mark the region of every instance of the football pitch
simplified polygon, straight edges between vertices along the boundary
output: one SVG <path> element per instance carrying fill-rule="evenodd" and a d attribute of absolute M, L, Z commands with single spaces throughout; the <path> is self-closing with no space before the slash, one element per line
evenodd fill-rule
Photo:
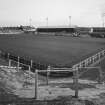
<path fill-rule="evenodd" d="M 22 34 L 18 35 L 0 35 L 0 49 L 6 52 L 12 53 L 21 57 L 26 57 L 24 58 L 32 59 L 34 62 L 44 64 L 49 64 L 53 66 L 64 67 L 70 67 L 74 64 L 79 62 L 79 61 L 83 60 L 88 57 L 105 48 L 105 39 L 99 38 L 88 38 L 78 37 L 60 36 L 43 35 L 27 34 Z"/>

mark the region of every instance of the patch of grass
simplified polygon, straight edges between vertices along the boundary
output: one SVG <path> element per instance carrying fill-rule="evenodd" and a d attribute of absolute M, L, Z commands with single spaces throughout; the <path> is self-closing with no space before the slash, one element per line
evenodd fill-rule
<path fill-rule="evenodd" d="M 55 83 L 50 84 L 53 86 L 57 86 L 56 85 L 60 87 L 61 88 L 69 88 L 73 90 L 75 90 L 75 85 L 72 83 L 56 83 L 58 84 Z M 86 88 L 95 88 L 95 86 L 87 84 L 78 83 L 78 89 L 81 90 L 82 90 Z"/>
<path fill-rule="evenodd" d="M 66 96 L 68 97 L 60 96 L 56 98 L 58 99 L 50 100 L 41 100 L 43 101 L 39 100 L 35 100 L 33 97 L 33 99 L 25 98 L 19 98 L 19 97 L 12 94 L 6 92 L 5 89 L 5 85 L 4 87 L 1 83 L 0 86 L 2 85 L 4 88 L 0 88 L 0 105 L 9 105 L 7 104 L 14 105 L 78 105 L 76 104 L 80 105 L 84 105 L 85 102 L 85 105 L 94 105 L 93 102 L 86 100 L 86 101 L 78 99 L 76 99 L 71 96 Z"/>
<path fill-rule="evenodd" d="M 49 64 L 56 66 L 62 67 L 65 66 L 71 67 L 74 64 L 78 62 L 99 51 L 104 47 L 105 49 L 105 44 L 104 39 L 96 38 L 79 38 L 58 36 L 44 35 L 45 36 L 30 34 L 24 34 L 20 35 L 0 35 L 0 49 L 14 54 L 17 55 L 28 58 L 33 59 L 36 63 Z"/>
<path fill-rule="evenodd" d="M 104 71 L 105 73 L 105 59 L 103 59 L 103 60 L 96 65 L 96 66 L 100 66 L 103 73 Z"/>
<path fill-rule="evenodd" d="M 100 74 L 99 73 L 99 69 L 97 68 L 90 68 L 85 70 L 84 68 L 84 73 L 83 71 L 82 76 L 81 74 L 79 78 L 84 79 L 96 81 L 99 79 Z"/>

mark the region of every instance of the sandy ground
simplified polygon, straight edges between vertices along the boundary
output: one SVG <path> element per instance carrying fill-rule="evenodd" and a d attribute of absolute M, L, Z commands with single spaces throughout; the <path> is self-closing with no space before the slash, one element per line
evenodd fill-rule
<path fill-rule="evenodd" d="M 20 97 L 29 98 L 33 98 L 35 95 L 35 77 L 34 73 L 30 73 L 30 75 L 27 75 L 29 74 L 25 72 L 25 74 L 23 71 L 17 72 L 16 70 L 12 69 L 8 69 L 2 68 L 0 71 L 0 82 L 4 83 L 5 85 L 5 87 L 6 91 L 11 92 L 16 95 Z M 74 90 L 73 90 L 69 87 L 64 87 L 64 88 L 59 85 L 56 85 L 60 83 L 66 84 L 69 83 L 73 83 L 73 82 L 72 78 L 55 79 L 50 79 L 49 81 L 49 85 L 46 85 L 46 81 L 41 80 L 39 75 L 38 86 L 37 99 L 42 100 L 48 100 L 55 99 L 59 96 L 68 96 L 73 95 L 75 94 Z M 96 87 L 94 88 L 85 88 L 81 90 L 79 90 L 79 97 L 83 99 L 88 99 L 99 98 L 99 95 L 103 93 L 105 93 L 105 85 L 103 84 L 99 84 L 95 81 L 83 80 L 79 79 L 79 83 L 93 85 Z"/>

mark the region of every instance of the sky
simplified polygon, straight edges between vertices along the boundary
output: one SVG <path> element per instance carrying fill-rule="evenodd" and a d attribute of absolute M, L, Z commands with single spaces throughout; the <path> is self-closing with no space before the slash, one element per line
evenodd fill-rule
<path fill-rule="evenodd" d="M 0 22 L 1 26 L 7 26 L 24 25 L 30 25 L 30 24 L 34 26 L 46 26 L 47 24 L 50 26 L 67 26 L 71 24 L 71 25 L 82 26 L 102 26 L 102 14 L 105 13 L 105 0 L 0 0 Z M 71 15 L 71 19 L 69 18 Z"/>

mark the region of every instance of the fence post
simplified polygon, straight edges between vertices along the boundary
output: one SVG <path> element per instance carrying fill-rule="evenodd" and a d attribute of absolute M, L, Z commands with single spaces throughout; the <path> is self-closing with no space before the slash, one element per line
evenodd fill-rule
<path fill-rule="evenodd" d="M 92 60 L 90 56 L 89 59 L 89 65 L 90 65 Z"/>
<path fill-rule="evenodd" d="M 9 67 L 11 67 L 11 59 L 9 59 Z"/>
<path fill-rule="evenodd" d="M 19 72 L 20 61 L 19 63 L 19 61 L 20 57 L 18 55 L 18 62 L 17 67 Z"/>
<path fill-rule="evenodd" d="M 82 67 L 81 61 L 79 64 L 80 67 Z"/>
<path fill-rule="evenodd" d="M 46 83 L 48 86 L 49 83 L 49 76 L 51 68 L 50 65 L 49 65 L 47 69 Z"/>
<path fill-rule="evenodd" d="M 31 67 L 29 65 L 29 74 L 31 71 Z"/>
<path fill-rule="evenodd" d="M 37 99 L 38 93 L 38 70 L 36 68 L 35 73 L 35 97 L 33 98 Z"/>
<path fill-rule="evenodd" d="M 11 67 L 11 60 L 9 58 L 10 54 L 8 52 L 8 55 L 9 67 Z"/>
<path fill-rule="evenodd" d="M 87 65 L 87 58 L 85 61 L 85 68 Z"/>
<path fill-rule="evenodd" d="M 92 56 L 93 62 L 91 63 L 94 63 L 95 58 L 96 57 Z"/>
<path fill-rule="evenodd" d="M 78 98 L 78 68 L 74 68 L 75 71 L 73 72 L 74 74 L 74 81 L 73 79 L 74 84 L 73 82 L 75 89 L 75 98 Z"/>
<path fill-rule="evenodd" d="M 89 58 L 87 58 L 87 67 L 89 64 Z"/>
<path fill-rule="evenodd" d="M 33 60 L 31 60 L 31 69 L 33 65 Z"/>
<path fill-rule="evenodd" d="M 96 60 L 98 60 L 98 54 L 96 54 Z"/>
<path fill-rule="evenodd" d="M 98 53 L 99 59 L 100 62 L 100 53 Z"/>

